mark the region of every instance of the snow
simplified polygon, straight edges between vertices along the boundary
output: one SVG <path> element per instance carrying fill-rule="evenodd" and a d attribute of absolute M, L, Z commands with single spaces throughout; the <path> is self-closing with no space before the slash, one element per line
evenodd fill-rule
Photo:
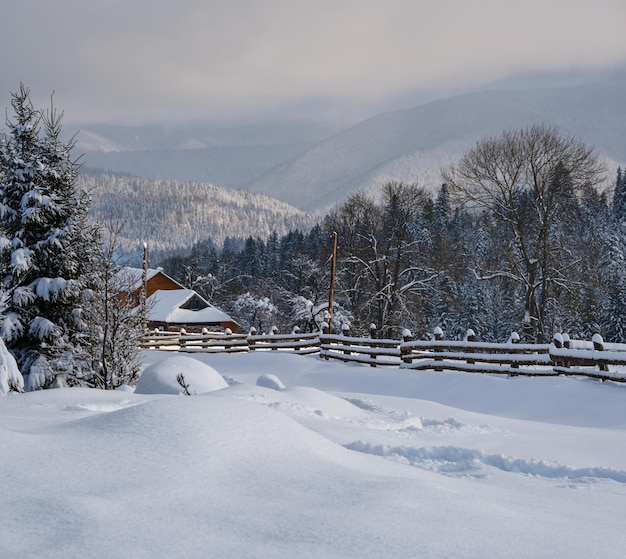
<path fill-rule="evenodd" d="M 23 390 L 24 385 L 23 378 L 20 372 L 15 359 L 12 354 L 8 351 L 2 338 L 0 336 L 0 396 L 7 395 L 12 388 L 14 389 Z"/>
<path fill-rule="evenodd" d="M 565 377 L 531 378 L 373 368 L 280 351 L 239 354 L 176 354 L 146 351 L 143 383 L 151 376 L 168 378 L 165 388 L 149 393 L 71 388 L 10 395 L 0 398 L 0 470 L 3 474 L 3 500 L 0 510 L 0 557 L 39 558 L 117 557 L 350 558 L 623 557 L 626 540 L 623 519 L 626 490 L 626 385 Z M 180 371 L 191 385 L 194 379 L 225 379 L 223 388 L 187 396 L 167 394 Z"/>
<path fill-rule="evenodd" d="M 45 277 L 39 278 L 35 281 L 35 291 L 38 297 L 39 297 L 45 301 L 55 300 L 59 293 L 60 293 L 67 289 L 69 282 L 63 278 L 48 278 Z"/>
<path fill-rule="evenodd" d="M 227 388 L 228 384 L 216 370 L 208 365 L 192 358 L 180 355 L 176 355 L 151 365 L 144 369 L 135 389 L 136 394 L 184 394 L 185 390 L 178 380 L 179 375 L 183 375 L 182 380 L 187 387 L 187 391 L 191 394 L 199 394 Z"/>
<path fill-rule="evenodd" d="M 275 390 L 282 391 L 286 388 L 282 382 L 277 376 L 272 374 L 267 373 L 262 375 L 257 379 L 256 384 L 258 386 L 269 388 Z"/>
<path fill-rule="evenodd" d="M 19 248 L 12 252 L 11 257 L 11 267 L 14 271 L 15 274 L 20 274 L 29 270 L 32 266 L 32 250 L 25 248 Z"/>

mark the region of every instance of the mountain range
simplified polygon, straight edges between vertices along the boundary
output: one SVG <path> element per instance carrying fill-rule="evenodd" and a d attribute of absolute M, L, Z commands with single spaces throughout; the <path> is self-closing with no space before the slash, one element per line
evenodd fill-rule
<path fill-rule="evenodd" d="M 455 161 L 481 138 L 498 135 L 504 130 L 539 124 L 554 126 L 593 147 L 608 162 L 610 170 L 626 161 L 626 79 L 621 78 L 575 87 L 511 91 L 485 91 L 434 101 L 409 109 L 381 114 L 343 130 L 314 123 L 275 123 L 226 128 L 195 126 L 163 127 L 85 126 L 80 131 L 78 149 L 84 152 L 85 167 L 155 178 L 199 181 L 267 195 L 312 214 L 321 214 L 359 189 L 376 193 L 382 184 L 390 180 L 413 182 L 429 187 L 438 187 L 441 168 Z"/>

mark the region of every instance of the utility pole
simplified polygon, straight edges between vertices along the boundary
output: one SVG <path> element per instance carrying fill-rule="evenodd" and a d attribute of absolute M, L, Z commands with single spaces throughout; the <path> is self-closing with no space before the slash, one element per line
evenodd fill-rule
<path fill-rule="evenodd" d="M 329 295 L 329 333 L 333 334 L 332 333 L 332 321 L 333 317 L 334 297 L 334 289 L 336 269 L 337 238 L 337 232 L 333 232 L 333 246 L 331 258 L 331 271 Z"/>
<path fill-rule="evenodd" d="M 146 308 L 147 302 L 147 284 L 148 262 L 148 250 L 147 243 L 143 242 L 143 266 L 142 281 L 140 303 L 141 310 L 142 316 L 142 327 L 145 334 L 147 331 L 147 312 Z"/>

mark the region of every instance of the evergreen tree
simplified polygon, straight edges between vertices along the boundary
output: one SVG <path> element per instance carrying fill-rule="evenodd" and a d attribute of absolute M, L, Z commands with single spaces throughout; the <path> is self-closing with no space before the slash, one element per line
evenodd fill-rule
<path fill-rule="evenodd" d="M 87 224 L 88 196 L 75 188 L 79 165 L 69 157 L 74 141 L 64 142 L 60 139 L 62 113 L 58 114 L 53 107 L 48 111 L 35 110 L 29 98 L 29 90 L 21 84 L 19 92 L 12 94 L 13 120 L 7 119 L 8 132 L 0 144 L 0 284 L 7 294 L 7 306 L 1 328 L 1 335 L 15 355 L 27 380 L 27 389 L 45 386 L 61 373 L 68 379 L 82 378 L 84 369 L 90 369 L 90 360 L 86 351 L 89 344 L 81 310 L 84 292 L 91 286 L 96 246 L 96 230 Z"/>
<path fill-rule="evenodd" d="M 611 230 L 606 236 L 601 260 L 598 269 L 602 283 L 603 295 L 602 313 L 601 317 L 602 333 L 606 341 L 613 342 L 626 343 L 626 273 L 626 255 L 620 232 Z"/>
<path fill-rule="evenodd" d="M 626 221 L 626 172 L 622 171 L 621 167 L 618 167 L 612 205 L 614 217 L 619 222 Z"/>

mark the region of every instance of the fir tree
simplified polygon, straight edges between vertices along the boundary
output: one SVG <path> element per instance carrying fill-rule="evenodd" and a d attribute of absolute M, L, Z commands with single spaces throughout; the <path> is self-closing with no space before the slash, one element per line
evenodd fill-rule
<path fill-rule="evenodd" d="M 626 172 L 622 171 L 621 167 L 618 167 L 612 205 L 615 219 L 619 222 L 626 220 Z"/>
<path fill-rule="evenodd" d="M 62 113 L 57 113 L 52 106 L 49 111 L 35 110 L 29 98 L 29 90 L 21 84 L 19 92 L 12 94 L 13 120 L 7 119 L 8 130 L 0 147 L 0 285 L 8 295 L 7 306 L 1 328 L 2 337 L 15 355 L 27 380 L 27 388 L 37 388 L 50 383 L 59 373 L 70 379 L 81 378 L 91 362 L 85 349 L 89 344 L 81 310 L 84 292 L 91 284 L 96 243 L 96 232 L 87 225 L 88 197 L 75 188 L 78 164 L 69 157 L 74 141 L 64 142 L 60 139 Z"/>

